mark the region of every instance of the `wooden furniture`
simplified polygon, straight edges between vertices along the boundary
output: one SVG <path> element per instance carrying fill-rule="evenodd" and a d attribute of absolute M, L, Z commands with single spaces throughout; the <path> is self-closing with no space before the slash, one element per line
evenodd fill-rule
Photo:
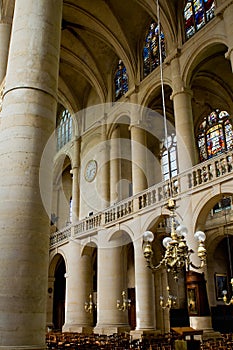
<path fill-rule="evenodd" d="M 194 340 L 194 335 L 203 335 L 203 330 L 200 330 L 194 329 L 191 327 L 175 327 L 170 329 L 172 330 L 172 331 L 178 334 L 183 338 L 181 339 L 187 340 L 186 337 L 189 336 L 190 338 L 190 340 Z"/>

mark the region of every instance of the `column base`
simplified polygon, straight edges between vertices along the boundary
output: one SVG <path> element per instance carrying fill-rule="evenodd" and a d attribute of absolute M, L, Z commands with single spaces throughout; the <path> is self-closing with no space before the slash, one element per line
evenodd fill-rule
<path fill-rule="evenodd" d="M 118 325 L 97 325 L 94 329 L 94 333 L 98 334 L 111 335 L 115 333 L 120 333 L 129 332 L 130 330 L 130 326 L 126 324 L 122 324 Z"/>
<path fill-rule="evenodd" d="M 89 325 L 70 324 L 64 324 L 64 326 L 62 328 L 62 332 L 74 332 L 86 334 L 92 334 L 93 332 L 93 327 Z"/>
<path fill-rule="evenodd" d="M 141 329 L 139 330 L 132 330 L 130 331 L 130 335 L 131 335 L 133 340 L 140 339 L 144 335 L 150 335 L 155 336 L 162 333 L 161 332 L 160 330 L 150 329 Z"/>
<path fill-rule="evenodd" d="M 195 329 L 199 329 L 203 330 L 203 334 L 202 338 L 205 339 L 216 338 L 221 337 L 221 333 L 217 331 L 214 331 L 212 327 L 212 321 L 211 316 L 200 316 L 198 317 L 190 316 L 190 327 L 194 328 Z"/>

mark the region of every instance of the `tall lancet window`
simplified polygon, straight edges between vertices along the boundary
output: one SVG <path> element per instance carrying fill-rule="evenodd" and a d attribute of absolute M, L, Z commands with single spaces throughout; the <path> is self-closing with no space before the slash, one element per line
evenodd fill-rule
<path fill-rule="evenodd" d="M 64 145 L 70 141 L 72 137 L 72 118 L 70 113 L 67 109 L 61 108 L 59 110 L 58 108 L 57 123 L 57 150 L 61 149 Z"/>
<path fill-rule="evenodd" d="M 160 64 L 159 51 L 159 28 L 157 24 L 153 22 L 150 26 L 146 34 L 145 38 L 145 42 L 143 52 L 143 73 L 144 77 L 145 77 L 153 71 Z M 161 51 L 162 61 L 164 60 L 166 56 L 164 35 L 162 31 L 160 31 L 161 43 Z"/>
<path fill-rule="evenodd" d="M 200 161 L 204 161 L 220 154 L 233 148 L 233 130 L 231 121 L 230 116 L 227 111 L 221 111 L 218 109 L 212 111 L 208 116 L 204 117 L 199 126 L 198 133 L 198 144 Z"/>
<path fill-rule="evenodd" d="M 214 15 L 215 5 L 214 0 L 187 0 L 186 3 L 184 10 L 184 16 L 185 34 L 187 40 L 191 37 L 208 22 L 214 17 Z"/>
<path fill-rule="evenodd" d="M 117 70 L 115 74 L 115 80 L 114 78 L 115 86 L 115 100 L 117 100 L 123 96 L 128 90 L 128 77 L 126 68 L 122 61 L 123 60 L 119 60 Z"/>
<path fill-rule="evenodd" d="M 161 164 L 162 168 L 163 180 L 167 180 L 177 175 L 178 171 L 177 162 L 177 147 L 176 136 L 177 135 L 173 134 L 167 138 L 167 142 L 164 141 L 161 145 Z"/>

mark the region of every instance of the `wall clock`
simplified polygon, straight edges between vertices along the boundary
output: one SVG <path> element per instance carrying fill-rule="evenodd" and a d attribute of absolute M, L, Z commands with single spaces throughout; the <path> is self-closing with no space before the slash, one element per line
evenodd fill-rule
<path fill-rule="evenodd" d="M 85 168 L 84 176 L 86 180 L 86 181 L 91 182 L 94 180 L 97 173 L 97 162 L 94 160 L 90 160 L 87 164 Z"/>

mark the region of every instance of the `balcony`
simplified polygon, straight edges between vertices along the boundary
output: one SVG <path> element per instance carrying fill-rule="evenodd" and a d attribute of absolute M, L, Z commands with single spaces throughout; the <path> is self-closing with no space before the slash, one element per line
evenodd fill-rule
<path fill-rule="evenodd" d="M 201 163 L 171 179 L 171 184 L 167 181 L 154 185 L 144 191 L 139 193 L 108 208 L 89 217 L 72 224 L 58 231 L 51 234 L 50 239 L 50 249 L 53 249 L 68 242 L 70 237 L 74 238 L 83 238 L 87 236 L 94 235 L 98 230 L 110 227 L 128 220 L 139 214 L 155 209 L 164 205 L 169 197 L 169 188 L 171 185 L 171 192 L 174 199 L 178 200 L 182 197 L 192 195 L 196 193 L 207 189 L 227 180 L 232 179 L 233 165 L 233 151 L 221 155 L 205 162 Z"/>

